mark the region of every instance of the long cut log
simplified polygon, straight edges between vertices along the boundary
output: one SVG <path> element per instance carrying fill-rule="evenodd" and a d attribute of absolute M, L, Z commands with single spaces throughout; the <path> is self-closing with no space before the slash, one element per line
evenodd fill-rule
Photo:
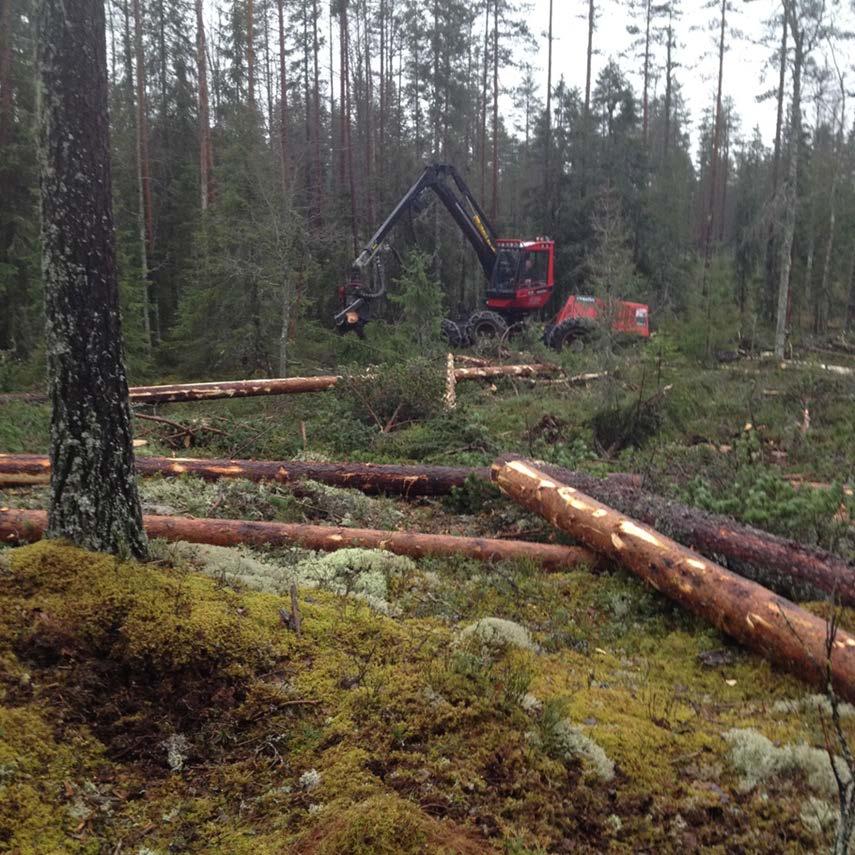
<path fill-rule="evenodd" d="M 457 368 L 454 372 L 455 378 L 458 382 L 469 379 L 491 379 L 505 376 L 520 377 L 531 377 L 558 374 L 562 371 L 560 366 L 547 363 L 541 364 L 503 365 L 476 366 Z"/>
<path fill-rule="evenodd" d="M 638 488 L 637 476 L 615 472 L 603 479 L 584 473 L 537 464 L 551 476 L 647 524 L 735 571 L 791 596 L 801 598 L 831 594 L 844 605 L 855 606 L 855 567 L 840 556 L 736 522 L 731 518 L 703 511 Z M 487 468 L 275 461 L 175 458 L 136 456 L 136 467 L 141 474 L 169 477 L 190 474 L 209 480 L 229 478 L 290 483 L 309 479 L 340 487 L 359 489 L 365 493 L 403 495 L 409 497 L 446 495 L 472 477 L 488 481 L 491 473 Z M 25 486 L 49 482 L 50 463 L 46 455 L 0 455 L 0 487 Z"/>
<path fill-rule="evenodd" d="M 632 518 L 563 483 L 525 460 L 497 461 L 491 472 L 501 490 L 522 506 L 537 513 L 599 553 L 620 562 L 666 596 L 713 624 L 720 630 L 813 685 L 825 686 L 827 622 L 754 582 L 742 578 Z M 855 637 L 840 630 L 834 641 L 829 663 L 832 682 L 838 692 L 849 701 L 855 701 Z"/>
<path fill-rule="evenodd" d="M 150 537 L 226 546 L 245 545 L 283 545 L 325 551 L 356 547 L 383 550 L 414 558 L 461 555 L 483 561 L 496 561 L 510 559 L 529 559 L 549 570 L 562 570 L 583 565 L 592 566 L 597 562 L 596 555 L 586 548 L 519 541 L 408 532 L 220 519 L 189 518 L 173 516 L 146 515 L 143 522 Z M 33 542 L 43 537 L 48 515 L 44 510 L 0 509 L 0 541 L 8 543 Z"/>
<path fill-rule="evenodd" d="M 155 404 L 246 397 L 326 391 L 334 387 L 342 378 L 337 375 L 323 375 L 312 377 L 300 377 L 259 380 L 248 380 L 179 384 L 141 387 L 132 387 L 129 391 L 130 401 L 135 404 Z"/>
<path fill-rule="evenodd" d="M 474 476 L 482 480 L 489 480 L 489 469 L 483 468 L 320 462 L 173 458 L 150 456 L 136 456 L 136 467 L 139 474 L 171 477 L 190 474 L 209 480 L 224 478 L 242 478 L 254 481 L 266 480 L 284 483 L 312 480 L 338 487 L 358 489 L 369 494 L 392 494 L 408 496 L 432 496 L 449 494 L 454 487 L 462 487 L 468 477 Z M 0 487 L 19 486 L 50 482 L 50 459 L 43 455 L 0 455 Z"/>
<path fill-rule="evenodd" d="M 584 473 L 538 464 L 551 477 L 592 496 L 602 502 L 649 525 L 680 542 L 727 566 L 730 570 L 758 581 L 790 596 L 802 599 L 829 594 L 845 606 L 855 606 L 855 566 L 831 552 L 799 543 L 738 522 L 729 517 L 704 511 L 638 488 L 616 477 L 601 479 Z"/>

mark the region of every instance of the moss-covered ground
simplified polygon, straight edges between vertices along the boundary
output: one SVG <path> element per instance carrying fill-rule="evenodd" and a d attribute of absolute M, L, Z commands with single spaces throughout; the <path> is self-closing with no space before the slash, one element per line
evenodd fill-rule
<path fill-rule="evenodd" d="M 0 550 L 0 852 L 513 853 L 640 851 L 801 852 L 823 847 L 833 831 L 835 800 L 824 744 L 824 706 L 802 685 L 681 611 L 618 567 L 549 574 L 523 562 L 486 565 L 467 560 L 382 560 L 356 553 L 330 560 L 295 550 L 224 550 L 154 544 L 152 561 L 142 566 L 52 543 Z M 408 391 L 408 423 L 386 433 L 364 415 L 365 391 L 163 408 L 171 419 L 213 423 L 224 433 L 200 434 L 190 454 L 483 464 L 499 451 L 527 452 L 569 467 L 640 472 L 658 490 L 738 516 L 852 554 L 851 525 L 843 485 L 852 479 L 855 432 L 851 383 L 751 366 L 740 371 L 691 369 L 651 348 L 621 358 L 615 383 L 579 388 L 508 383 L 460 386 L 461 407 L 450 416 Z M 159 512 L 541 538 L 556 537 L 544 523 L 474 483 L 450 498 L 406 502 L 317 487 L 297 491 L 237 481 L 212 484 L 186 478 L 141 482 L 147 509 Z M 36 406 L 0 407 L 2 450 L 44 450 L 46 413 Z M 644 418 L 623 422 L 618 444 L 601 426 L 673 382 Z M 44 507 L 45 488 L 0 491 L 0 505 Z M 168 429 L 140 423 L 152 453 L 169 452 Z M 288 627 L 290 581 L 298 583 L 302 635 Z M 791 476 L 835 483 L 833 490 L 791 487 Z M 844 710 L 844 728 L 855 739 L 855 711 Z M 801 430 L 805 405 L 812 415 L 808 432 Z"/>

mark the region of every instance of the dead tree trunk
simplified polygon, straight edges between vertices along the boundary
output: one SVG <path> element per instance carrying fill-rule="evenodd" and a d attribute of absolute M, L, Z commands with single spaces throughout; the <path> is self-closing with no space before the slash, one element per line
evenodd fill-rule
<path fill-rule="evenodd" d="M 334 551 L 345 548 L 379 549 L 414 558 L 461 555 L 483 561 L 498 561 L 514 559 L 527 559 L 539 563 L 546 570 L 564 570 L 583 565 L 592 566 L 597 560 L 595 554 L 585 548 L 517 541 L 408 532 L 220 519 L 201 519 L 153 515 L 144 517 L 145 530 L 152 537 L 224 546 L 247 545 L 284 545 L 324 551 Z M 45 511 L 2 509 L 0 513 L 0 543 L 35 542 L 43 536 L 47 518 Z"/>
<path fill-rule="evenodd" d="M 504 493 L 528 509 L 538 513 L 597 552 L 621 562 L 658 591 L 709 622 L 723 632 L 811 684 L 825 686 L 826 642 L 827 622 L 753 582 L 740 577 L 652 529 L 557 480 L 523 460 L 495 463 L 492 476 Z M 841 631 L 835 640 L 829 666 L 834 687 L 849 701 L 855 700 L 855 637 Z"/>
<path fill-rule="evenodd" d="M 123 363 L 112 198 L 104 3 L 99 0 L 46 0 L 41 5 L 39 27 L 39 73 L 42 92 L 39 132 L 43 260 L 49 397 L 51 402 L 51 503 L 48 533 L 87 548 L 144 556 L 147 550 L 135 478 L 127 382 Z"/>

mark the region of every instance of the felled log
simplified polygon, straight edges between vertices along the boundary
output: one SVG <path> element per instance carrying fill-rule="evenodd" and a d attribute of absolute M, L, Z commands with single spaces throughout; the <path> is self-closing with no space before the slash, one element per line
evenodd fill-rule
<path fill-rule="evenodd" d="M 149 536 L 174 541 L 179 540 L 223 546 L 256 545 L 297 546 L 311 550 L 330 551 L 354 547 L 383 550 L 413 558 L 461 555 L 479 560 L 492 561 L 511 559 L 529 559 L 550 570 L 562 570 L 581 565 L 593 565 L 597 560 L 595 554 L 585 548 L 519 541 L 408 532 L 220 519 L 206 519 L 171 516 L 145 515 L 143 523 Z M 47 513 L 42 510 L 0 509 L 0 541 L 11 543 L 34 542 L 42 537 L 47 524 Z"/>
<path fill-rule="evenodd" d="M 741 577 L 681 545 L 657 531 L 558 480 L 524 460 L 513 460 L 495 463 L 491 474 L 502 491 L 522 506 L 537 513 L 599 553 L 623 564 L 653 587 L 688 610 L 709 621 L 721 631 L 812 684 L 825 686 L 827 622 L 754 582 Z M 855 636 L 838 630 L 830 657 L 831 681 L 841 696 L 855 702 Z"/>
<path fill-rule="evenodd" d="M 132 404 L 154 404 L 260 396 L 324 391 L 333 388 L 342 377 L 335 375 L 321 375 L 313 377 L 302 377 L 194 383 L 131 387 L 129 391 L 129 398 Z"/>
<path fill-rule="evenodd" d="M 455 378 L 457 382 L 470 379 L 490 379 L 507 376 L 512 377 L 532 377 L 553 375 L 561 372 L 561 366 L 545 363 L 543 364 L 506 365 L 471 366 L 455 369 Z"/>
<path fill-rule="evenodd" d="M 268 480 L 283 483 L 312 480 L 334 486 L 357 489 L 369 494 L 392 494 L 408 496 L 447 495 L 455 487 L 461 487 L 470 475 L 489 481 L 489 470 L 464 467 L 287 461 L 267 461 L 179 458 L 137 456 L 136 469 L 141 475 L 160 475 L 168 477 L 190 474 L 209 480 L 224 478 L 243 478 L 254 481 Z M 0 454 L 0 486 L 17 486 L 50 482 L 50 462 L 48 456 Z"/>
<path fill-rule="evenodd" d="M 809 362 L 796 360 L 787 360 L 779 363 L 781 369 L 819 370 L 842 376 L 855 376 L 855 368 L 831 364 Z"/>
<path fill-rule="evenodd" d="M 704 511 L 646 491 L 617 477 L 601 478 L 544 464 L 537 464 L 547 474 L 648 525 L 727 566 L 730 570 L 758 581 L 790 596 L 802 599 L 825 594 L 832 595 L 844 605 L 855 606 L 855 566 L 827 550 L 808 546 L 735 521 L 729 517 Z"/>

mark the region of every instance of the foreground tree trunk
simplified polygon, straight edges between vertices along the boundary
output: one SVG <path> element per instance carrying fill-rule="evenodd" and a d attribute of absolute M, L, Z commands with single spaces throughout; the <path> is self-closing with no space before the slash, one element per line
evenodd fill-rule
<path fill-rule="evenodd" d="M 539 514 L 596 551 L 623 564 L 661 593 L 713 624 L 718 629 L 811 684 L 824 687 L 826 679 L 826 621 L 753 582 L 740 577 L 639 522 L 558 481 L 524 460 L 494 463 L 493 476 L 501 490 L 524 507 Z M 846 700 L 855 701 L 855 637 L 840 631 L 833 646 L 829 664 L 833 686 Z"/>
<path fill-rule="evenodd" d="M 104 5 L 100 0 L 43 0 L 39 25 L 39 73 L 43 93 L 40 117 L 40 151 L 43 266 L 49 394 L 51 403 L 51 505 L 47 528 L 49 536 L 66 538 L 85 548 L 145 556 L 147 547 L 135 479 L 127 382 L 123 363 L 112 205 Z"/>
<path fill-rule="evenodd" d="M 346 548 L 378 549 L 412 557 L 461 555 L 483 561 L 526 559 L 534 561 L 549 570 L 564 570 L 582 565 L 592 566 L 597 560 L 595 554 L 584 548 L 509 540 L 424 534 L 413 532 L 379 530 L 220 519 L 203 519 L 149 515 L 144 518 L 146 530 L 151 537 L 225 546 L 246 545 L 284 545 L 324 551 L 333 551 Z M 0 541 L 10 543 L 35 541 L 43 536 L 46 520 L 45 511 L 2 509 L 0 513 Z"/>

